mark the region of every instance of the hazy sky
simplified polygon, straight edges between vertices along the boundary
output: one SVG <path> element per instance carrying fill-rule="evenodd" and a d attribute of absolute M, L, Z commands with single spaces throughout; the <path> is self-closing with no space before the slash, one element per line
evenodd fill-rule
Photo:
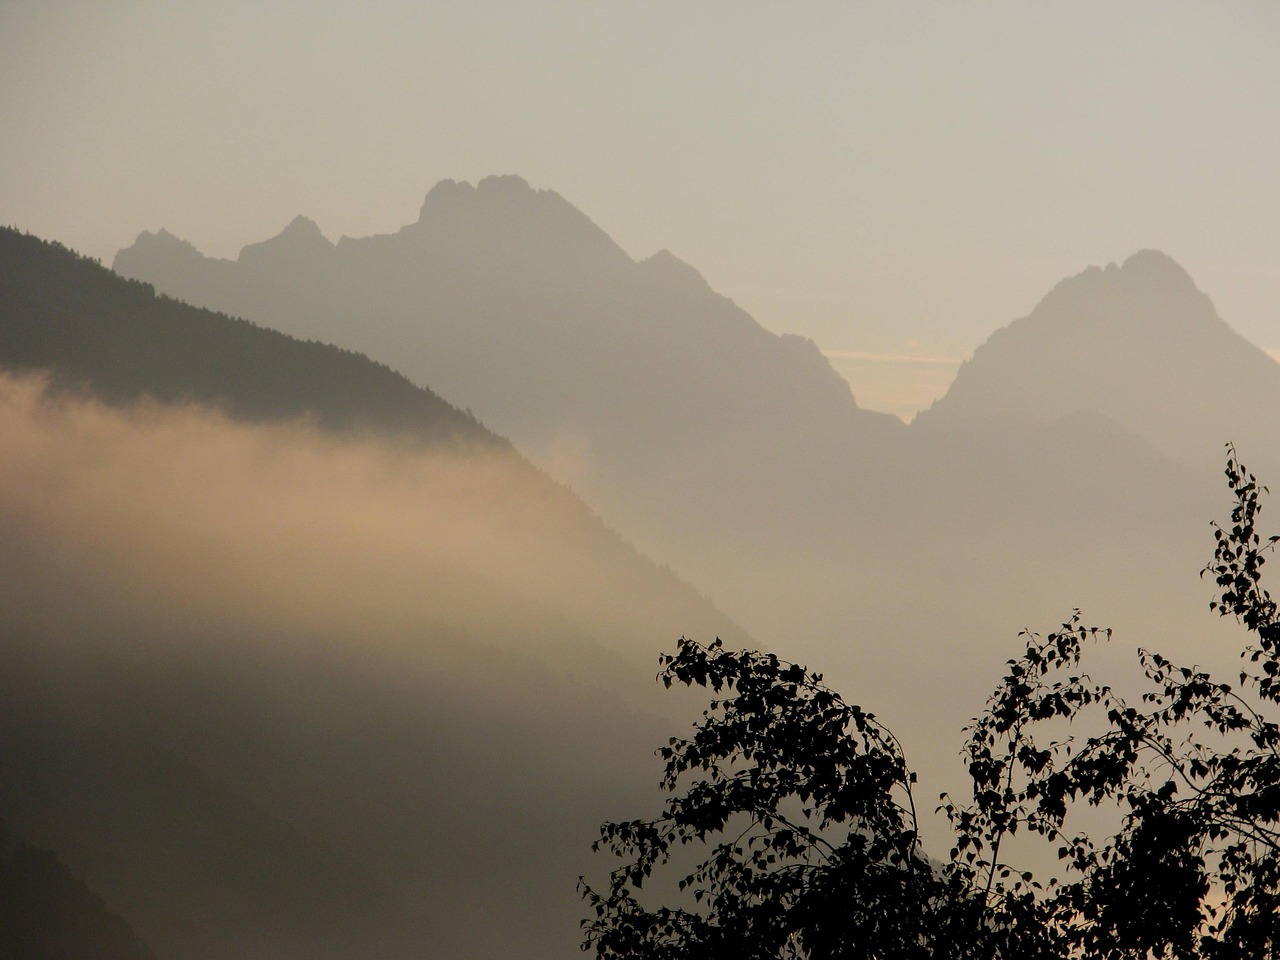
<path fill-rule="evenodd" d="M 392 231 L 416 218 L 423 195 L 435 181 L 513 172 L 567 197 L 638 258 L 668 247 L 773 330 L 804 333 L 832 352 L 957 360 L 996 328 L 1025 313 L 1060 278 L 1148 247 L 1162 248 L 1186 267 L 1231 324 L 1263 347 L 1280 346 L 1280 5 L 1268 2 L 912 3 L 566 0 L 449 3 L 393 2 L 49 2 L 0 3 L 0 219 L 108 261 L 141 231 L 164 227 L 219 257 L 276 233 L 298 212 L 312 216 L 330 238 Z M 934 384 L 946 382 L 947 363 L 894 363 Z M 845 375 L 873 377 L 876 360 L 836 359 Z"/>

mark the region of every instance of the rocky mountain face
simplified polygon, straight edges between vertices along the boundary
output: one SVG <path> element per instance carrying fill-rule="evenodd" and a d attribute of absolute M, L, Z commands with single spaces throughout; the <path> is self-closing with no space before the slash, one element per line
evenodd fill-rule
<path fill-rule="evenodd" d="M 364 350 L 472 410 L 580 493 L 627 536 L 671 563 L 771 645 L 806 637 L 799 654 L 837 649 L 871 606 L 891 610 L 905 589 L 902 570 L 928 570 L 954 585 L 963 607 L 998 580 L 1032 598 L 1052 581 L 1027 555 L 1065 536 L 1083 545 L 1069 565 L 1085 564 L 1083 543 L 1133 554 L 1131 543 L 1177 535 L 1187 557 L 1201 557 L 1193 535 L 1212 514 L 1222 444 L 1234 439 L 1261 469 L 1268 469 L 1269 411 L 1280 409 L 1277 365 L 1229 330 L 1182 270 L 1161 253 L 1142 252 L 1121 266 L 1093 268 L 1059 285 L 1030 316 L 999 331 L 964 365 L 950 393 L 910 425 L 863 410 L 811 342 L 768 332 L 669 253 L 636 262 L 563 198 L 513 177 L 494 177 L 475 186 L 444 181 L 429 192 L 417 221 L 391 235 L 327 242 L 313 223 L 296 219 L 279 237 L 245 248 L 237 261 L 210 260 L 171 236 L 146 234 L 116 257 L 116 268 L 173 295 L 215 305 L 282 329 Z M 1147 562 L 1136 555 L 1116 564 L 1130 570 Z M 1078 568 L 1056 578 L 1065 593 Z M 1061 603 L 1086 602 L 1084 588 Z"/>
<path fill-rule="evenodd" d="M 804 537 L 811 529 L 787 504 L 818 499 L 830 504 L 829 478 L 857 469 L 867 445 L 882 447 L 906 431 L 897 419 L 859 409 L 846 385 L 808 339 L 769 333 L 728 299 L 713 292 L 693 268 L 664 251 L 636 263 L 583 214 L 553 191 L 531 189 L 520 177 L 489 177 L 475 186 L 445 180 L 429 191 L 417 221 L 390 235 L 326 242 L 312 223 L 298 219 L 272 240 L 246 247 L 235 262 L 201 258 L 190 246 L 166 234 L 145 234 L 115 258 L 116 271 L 154 284 L 163 293 L 239 315 L 298 336 L 338 343 L 389 365 L 469 410 L 587 498 L 601 513 L 659 556 L 686 555 L 693 539 L 741 545 L 744 527 L 757 522 Z M 690 571 L 708 571 L 717 561 L 710 554 L 691 561 Z"/>
<path fill-rule="evenodd" d="M 1104 536 L 1194 506 L 1202 516 L 1223 443 L 1234 439 L 1265 468 L 1273 429 L 1265 412 L 1280 409 L 1280 380 L 1270 359 L 1229 330 L 1182 270 L 1161 253 L 1143 252 L 1119 267 L 1093 268 L 1059 285 L 1030 316 L 998 332 L 963 366 L 951 392 L 910 426 L 861 409 L 812 342 L 769 333 L 669 252 L 636 262 L 562 197 L 513 177 L 492 177 L 474 186 L 446 181 L 429 191 L 418 219 L 393 235 L 327 242 L 314 224 L 300 218 L 274 239 L 246 247 L 236 261 L 211 260 L 168 234 L 146 234 L 116 257 L 116 268 L 173 295 L 236 312 L 267 325 L 367 352 L 478 414 L 582 495 L 631 538 L 668 560 L 767 639 L 808 628 L 832 641 L 850 606 L 827 598 L 860 593 L 884 568 L 937 552 L 938 536 L 1019 539 L 1036 525 Z M 801 606 L 813 619 L 797 621 L 789 597 L 824 596 Z"/>
<path fill-rule="evenodd" d="M 1090 268 L 1056 286 L 1029 315 L 994 333 L 961 368 L 949 392 L 914 422 L 921 432 L 976 434 L 1002 427 L 1042 427 L 1066 417 L 1089 411 L 1109 418 L 1177 461 L 1199 471 L 1218 471 L 1224 443 L 1233 442 L 1261 469 L 1279 466 L 1280 425 L 1275 415 L 1280 409 L 1280 365 L 1229 327 L 1183 269 L 1165 254 L 1150 249 L 1134 254 L 1121 265 Z"/>

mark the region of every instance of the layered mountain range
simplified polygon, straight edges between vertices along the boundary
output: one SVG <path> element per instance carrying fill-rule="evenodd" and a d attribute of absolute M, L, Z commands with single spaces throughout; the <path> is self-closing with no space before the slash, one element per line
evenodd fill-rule
<path fill-rule="evenodd" d="M 1207 525 L 1225 499 L 1214 476 L 1228 440 L 1268 479 L 1280 400 L 1280 367 L 1229 329 L 1180 266 L 1154 250 L 1071 278 L 976 351 L 947 395 L 910 425 L 861 408 L 812 342 L 767 331 L 668 252 L 636 262 L 560 195 L 502 177 L 432 188 L 416 221 L 393 235 L 330 241 L 306 218 L 224 262 L 164 232 L 142 235 L 114 264 L 129 282 L 50 243 L 0 232 L 0 365 L 19 376 L 0 379 L 3 667 L 5 727 L 24 734 L 0 745 L 0 817 L 65 857 L 162 957 L 418 955 L 427 942 L 440 957 L 568 956 L 575 948 L 573 878 L 594 868 L 586 851 L 597 821 L 652 809 L 650 751 L 668 736 L 677 707 L 651 698 L 652 655 L 681 632 L 753 642 L 696 591 L 704 591 L 769 647 L 807 661 L 899 733 L 928 791 L 949 788 L 959 727 L 977 711 L 1022 628 L 1053 627 L 1077 605 L 1122 638 L 1096 655 L 1119 660 L 1156 632 L 1165 652 L 1212 663 L 1214 630 L 1194 576 L 1213 548 Z M 692 588 L 627 545 L 624 537 L 689 577 Z"/>
<path fill-rule="evenodd" d="M 748 529 L 760 524 L 784 532 L 768 508 L 781 490 L 804 488 L 814 472 L 842 474 L 856 467 L 861 447 L 903 432 L 897 419 L 863 410 L 811 340 L 768 332 L 730 300 L 713 292 L 694 269 L 665 251 L 637 263 L 562 196 L 505 175 L 472 185 L 445 180 L 428 192 L 417 220 L 391 235 L 327 242 L 314 223 L 299 217 L 274 239 L 246 247 L 235 262 L 205 259 L 191 246 L 165 233 L 145 234 L 115 258 L 117 272 L 154 283 L 159 291 L 301 336 L 341 344 L 389 365 L 474 413 L 575 490 L 656 556 L 674 556 L 687 531 L 685 513 L 713 526 L 718 542 L 737 545 Z"/>
<path fill-rule="evenodd" d="M 951 392 L 911 425 L 862 409 L 812 342 L 767 331 L 668 252 L 636 262 L 557 193 L 533 189 L 517 177 L 491 177 L 474 186 L 446 181 L 429 191 L 417 220 L 394 234 L 328 242 L 315 224 L 299 217 L 274 239 L 245 247 L 237 261 L 212 260 L 167 233 L 145 234 L 116 257 L 115 269 L 173 295 L 368 353 L 470 409 L 576 490 L 630 537 L 683 572 L 769 641 L 797 632 L 834 639 L 850 608 L 829 615 L 792 597 L 850 591 L 879 580 L 885 566 L 935 554 L 939 535 L 1014 539 L 1134 529 L 1165 515 L 1207 513 L 1204 491 L 1229 440 L 1267 467 L 1280 388 L 1280 367 L 1229 329 L 1179 266 L 1154 250 L 1065 281 L 1026 317 L 999 331 L 963 366 Z"/>
<path fill-rule="evenodd" d="M 1166 256 L 1152 251 L 1066 280 L 1023 318 L 996 332 L 963 367 L 951 392 L 910 425 L 861 408 L 812 342 L 768 332 L 669 253 L 636 262 L 563 198 L 513 177 L 494 177 L 473 186 L 445 181 L 429 192 L 417 220 L 394 234 L 329 242 L 311 222 L 297 219 L 277 238 L 247 247 L 236 261 L 210 260 L 172 236 L 145 233 L 114 265 L 173 296 L 193 299 L 293 333 L 360 349 L 470 409 L 580 493 L 625 535 L 685 575 L 772 649 L 826 666 L 829 676 L 889 693 L 896 727 L 934 751 L 938 727 L 958 726 L 982 704 L 977 689 L 954 678 L 977 673 L 976 662 L 1003 662 L 1016 631 L 1081 606 L 1108 621 L 1167 629 L 1193 649 L 1203 605 L 1191 588 L 1212 547 L 1206 528 L 1222 501 L 1217 468 L 1229 440 L 1265 475 L 1280 366 L 1231 331 L 1189 277 Z M 910 709 L 911 691 L 937 688 L 928 712 Z M 950 748 L 937 747 L 937 765 L 950 763 Z"/>
<path fill-rule="evenodd" d="M 582 461 L 577 479 L 592 490 L 626 482 L 619 471 L 660 450 L 747 464 L 753 447 L 819 460 L 821 450 L 866 444 L 882 448 L 907 435 L 888 417 L 862 410 L 812 342 L 792 335 L 772 335 L 666 250 L 636 263 L 588 218 L 553 191 L 532 189 L 520 177 L 502 176 L 471 185 L 444 180 L 428 193 L 417 220 L 394 234 L 328 242 L 316 224 L 300 215 L 274 238 L 244 247 L 237 261 L 213 260 L 167 232 L 145 233 L 115 257 L 116 272 L 153 283 L 168 295 L 262 322 L 292 334 L 351 346 L 442 392 L 543 460 L 576 438 Z M 1275 361 L 1230 329 L 1183 269 L 1159 251 L 1146 250 L 1117 265 L 1091 268 L 1057 285 L 1029 316 L 997 331 L 962 368 L 947 395 L 916 420 L 925 433 L 944 423 L 954 432 L 968 425 L 1043 426 L 1087 410 L 1107 417 L 1189 466 L 1215 460 L 1226 433 L 1243 444 L 1275 447 L 1267 425 L 1280 393 Z"/>

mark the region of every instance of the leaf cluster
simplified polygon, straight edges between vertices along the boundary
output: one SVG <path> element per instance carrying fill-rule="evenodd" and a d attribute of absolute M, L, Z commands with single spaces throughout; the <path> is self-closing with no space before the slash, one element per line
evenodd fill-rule
<path fill-rule="evenodd" d="M 715 695 L 689 739 L 674 738 L 661 751 L 667 802 L 657 818 L 604 824 L 597 845 L 624 860 L 601 891 L 579 882 L 591 910 L 582 947 L 604 958 L 922 958 L 926 957 L 1216 960 L 1280 957 L 1280 634 L 1277 605 L 1262 585 L 1261 570 L 1277 539 L 1256 532 L 1263 489 L 1228 447 L 1226 475 L 1234 500 L 1229 527 L 1214 526 L 1216 554 L 1205 570 L 1218 587 L 1211 608 L 1240 621 L 1249 636 L 1237 684 L 1145 649 L 1138 655 L 1149 689 L 1133 704 L 1082 671 L 1086 648 L 1111 632 L 1083 625 L 1078 611 L 1046 637 L 1030 632 L 979 716 L 966 728 L 962 753 L 971 782 L 966 799 L 940 798 L 953 838 L 946 862 L 931 861 L 922 850 L 911 773 L 898 740 L 872 715 L 824 686 L 822 676 L 768 654 L 681 640 L 674 655 L 663 656 L 659 680 L 706 688 Z M 650 907 L 641 901 L 647 883 L 686 846 L 700 851 L 678 882 L 679 905 Z M 1062 877 L 1042 881 L 1010 861 L 1011 840 L 1020 834 L 1050 846 L 1062 864 Z M 1081 806 L 1115 808 L 1118 827 L 1098 839 L 1074 825 Z"/>

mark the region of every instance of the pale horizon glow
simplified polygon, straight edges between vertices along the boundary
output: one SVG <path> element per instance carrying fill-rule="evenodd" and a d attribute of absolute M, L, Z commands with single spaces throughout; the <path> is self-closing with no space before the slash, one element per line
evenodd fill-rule
<path fill-rule="evenodd" d="M 893 415 L 908 423 L 920 412 L 942 397 L 950 386 L 963 360 L 954 358 L 906 353 L 876 353 L 853 350 L 823 350 L 824 355 L 839 374 L 848 382 L 858 404 L 863 408 Z"/>
<path fill-rule="evenodd" d="M 867 361 L 874 362 L 911 364 L 911 363 L 944 365 L 958 367 L 963 361 L 959 359 L 947 357 L 924 356 L 909 354 L 883 354 L 849 350 L 837 350 L 823 349 L 823 354 L 829 358 Z"/>

